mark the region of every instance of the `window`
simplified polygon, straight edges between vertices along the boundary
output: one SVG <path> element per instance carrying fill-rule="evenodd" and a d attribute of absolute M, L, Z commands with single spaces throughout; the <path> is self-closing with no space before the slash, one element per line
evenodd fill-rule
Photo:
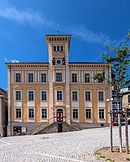
<path fill-rule="evenodd" d="M 104 101 L 103 91 L 99 91 L 98 93 L 98 97 L 99 101 Z"/>
<path fill-rule="evenodd" d="M 62 91 L 57 91 L 57 101 L 62 101 Z"/>
<path fill-rule="evenodd" d="M 85 94 L 85 99 L 86 101 L 90 101 L 90 91 L 86 91 Z"/>
<path fill-rule="evenodd" d="M 56 46 L 54 46 L 54 51 L 56 51 Z"/>
<path fill-rule="evenodd" d="M 104 119 L 104 109 L 99 109 L 99 119 Z"/>
<path fill-rule="evenodd" d="M 85 74 L 85 83 L 90 83 L 90 74 Z"/>
<path fill-rule="evenodd" d="M 61 51 L 63 51 L 63 46 L 61 46 Z"/>
<path fill-rule="evenodd" d="M 42 73 L 41 76 L 41 82 L 46 82 L 46 73 Z"/>
<path fill-rule="evenodd" d="M 128 97 L 128 101 L 130 104 L 130 94 Z"/>
<path fill-rule="evenodd" d="M 91 119 L 91 109 L 86 109 L 86 119 Z"/>
<path fill-rule="evenodd" d="M 41 99 L 42 101 L 46 101 L 47 99 L 47 95 L 46 91 L 42 91 L 41 94 Z"/>
<path fill-rule="evenodd" d="M 74 73 L 72 75 L 72 82 L 77 82 L 77 75 L 78 74 Z"/>
<path fill-rule="evenodd" d="M 56 73 L 56 82 L 62 82 L 62 73 Z"/>
<path fill-rule="evenodd" d="M 29 119 L 34 119 L 34 109 L 30 108 L 29 109 Z"/>
<path fill-rule="evenodd" d="M 73 109 L 73 119 L 78 119 L 78 109 Z"/>
<path fill-rule="evenodd" d="M 16 82 L 21 82 L 21 73 L 16 73 Z"/>
<path fill-rule="evenodd" d="M 29 101 L 33 101 L 34 99 L 34 92 L 33 91 L 29 91 L 28 94 L 28 99 Z"/>
<path fill-rule="evenodd" d="M 78 100 L 77 97 L 77 91 L 73 91 L 72 94 L 72 99 L 73 101 L 77 101 Z"/>
<path fill-rule="evenodd" d="M 59 46 L 57 46 L 57 51 L 59 51 Z"/>
<path fill-rule="evenodd" d="M 29 73 L 28 76 L 28 80 L 29 82 L 33 82 L 33 73 Z"/>
<path fill-rule="evenodd" d="M 21 91 L 16 91 L 16 101 L 21 101 Z"/>
<path fill-rule="evenodd" d="M 47 109 L 43 109 L 41 110 L 42 112 L 42 119 L 46 119 L 47 117 Z"/>
<path fill-rule="evenodd" d="M 16 119 L 21 119 L 21 109 L 19 108 L 17 109 L 16 110 Z"/>
<path fill-rule="evenodd" d="M 101 74 L 98 74 L 99 79 L 98 77 L 98 83 L 102 83 L 103 81 L 103 77 L 102 79 Z"/>

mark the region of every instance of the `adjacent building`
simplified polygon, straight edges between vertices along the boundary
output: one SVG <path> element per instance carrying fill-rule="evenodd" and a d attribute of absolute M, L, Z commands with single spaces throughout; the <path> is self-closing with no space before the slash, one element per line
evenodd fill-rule
<path fill-rule="evenodd" d="M 7 120 L 8 116 L 8 105 L 7 92 L 0 88 L 0 136 L 3 136 L 1 137 L 6 136 L 7 136 L 7 130 L 8 118 Z"/>
<path fill-rule="evenodd" d="M 107 81 L 98 80 L 94 80 L 93 76 L 102 72 L 103 68 L 105 68 L 105 74 L 107 79 L 108 71 L 108 67 L 111 72 L 111 64 L 102 63 L 78 62 L 69 62 L 69 54 L 71 35 L 46 35 L 46 39 L 49 58 L 49 62 L 33 63 L 6 63 L 8 70 L 8 135 L 19 134 L 31 134 L 32 130 L 37 132 L 42 129 L 54 123 L 66 123 L 71 126 L 74 122 L 84 126 L 88 124 L 95 125 L 93 124 L 102 125 L 108 125 L 109 121 L 108 106 L 107 98 L 108 100 L 108 86 Z"/>
<path fill-rule="evenodd" d="M 122 107 L 125 108 L 130 108 L 130 87 L 125 87 L 127 88 L 122 88 L 121 91 L 123 93 L 122 96 Z"/>

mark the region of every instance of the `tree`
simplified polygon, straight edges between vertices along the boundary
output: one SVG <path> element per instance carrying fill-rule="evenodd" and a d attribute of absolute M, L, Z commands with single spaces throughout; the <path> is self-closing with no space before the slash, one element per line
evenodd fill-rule
<path fill-rule="evenodd" d="M 130 35 L 129 32 L 126 38 L 126 41 L 122 42 L 117 46 L 116 47 L 112 46 L 107 46 L 109 45 L 105 44 L 106 52 L 104 53 L 100 51 L 102 55 L 103 61 L 104 62 L 108 63 L 112 63 L 113 65 L 111 69 L 111 71 L 108 75 L 108 78 L 105 78 L 105 72 L 105 68 L 103 68 L 103 72 L 100 74 L 94 76 L 94 79 L 102 79 L 102 80 L 106 79 L 108 81 L 108 85 L 111 86 L 113 86 L 115 91 L 116 91 L 117 104 L 118 110 L 119 112 L 119 97 L 121 94 L 121 90 L 122 88 L 130 86 L 130 48 L 129 39 Z M 121 126 L 120 117 L 118 114 L 119 128 L 120 135 L 121 133 Z M 121 134 L 120 137 L 120 152 L 122 152 L 122 143 Z M 109 77 L 110 74 L 112 76 L 112 80 L 108 79 Z"/>

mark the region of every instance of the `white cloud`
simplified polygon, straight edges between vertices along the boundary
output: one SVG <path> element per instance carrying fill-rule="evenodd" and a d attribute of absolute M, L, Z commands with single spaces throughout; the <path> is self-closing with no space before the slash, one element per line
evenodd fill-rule
<path fill-rule="evenodd" d="M 72 27 L 71 26 L 70 30 L 73 35 L 77 36 L 81 39 L 87 42 L 92 43 L 106 43 L 110 42 L 110 40 L 109 36 L 108 36 L 105 34 L 101 32 L 99 33 L 94 32 L 88 29 L 83 25 L 78 25 L 80 26 Z"/>
<path fill-rule="evenodd" d="M 20 61 L 16 59 L 12 59 L 8 58 L 10 59 L 4 58 L 5 63 L 6 62 L 19 63 Z"/>
<path fill-rule="evenodd" d="M 35 24 L 35 26 L 39 25 L 43 27 L 53 27 L 53 30 L 59 30 L 59 27 L 62 28 L 63 31 L 67 31 L 67 30 L 73 35 L 79 38 L 80 39 L 90 43 L 98 43 L 103 44 L 104 42 L 106 43 L 110 42 L 109 36 L 101 32 L 99 33 L 94 32 L 91 30 L 90 30 L 83 25 L 77 25 L 73 26 L 67 25 L 62 25 L 57 23 L 53 21 L 50 21 L 47 17 L 42 15 L 37 11 L 24 10 L 18 9 L 9 5 L 7 1 L 7 3 L 3 5 L 0 5 L 0 17 L 7 19 L 13 20 L 17 22 L 22 24 L 26 23 L 30 24 L 34 26 Z"/>
<path fill-rule="evenodd" d="M 44 25 L 48 27 L 48 26 L 52 26 L 57 25 L 52 21 L 48 20 L 45 16 L 41 16 L 41 14 L 40 13 L 36 11 L 32 11 L 20 10 L 16 8 L 8 6 L 3 5 L 5 6 L 0 7 L 0 17 L 8 19 L 14 20 L 19 23 L 23 24 L 27 22 L 28 23 L 32 25 Z"/>

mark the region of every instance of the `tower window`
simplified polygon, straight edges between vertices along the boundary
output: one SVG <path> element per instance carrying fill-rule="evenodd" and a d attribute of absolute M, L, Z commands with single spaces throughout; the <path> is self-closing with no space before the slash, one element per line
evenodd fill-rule
<path fill-rule="evenodd" d="M 63 46 L 61 46 L 61 51 L 63 51 Z"/>
<path fill-rule="evenodd" d="M 57 46 L 57 51 L 59 51 L 59 46 Z"/>
<path fill-rule="evenodd" d="M 62 73 L 56 73 L 56 82 L 62 82 Z"/>
<path fill-rule="evenodd" d="M 57 91 L 57 101 L 62 101 L 62 91 Z"/>
<path fill-rule="evenodd" d="M 54 46 L 54 51 L 56 51 L 56 46 Z"/>

